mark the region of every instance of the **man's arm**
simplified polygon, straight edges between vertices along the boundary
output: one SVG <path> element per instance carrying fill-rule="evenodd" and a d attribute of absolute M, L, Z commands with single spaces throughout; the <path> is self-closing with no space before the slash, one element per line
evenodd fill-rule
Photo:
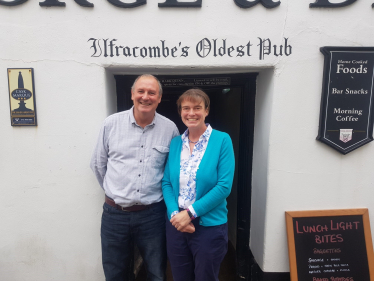
<path fill-rule="evenodd" d="M 175 127 L 173 131 L 173 135 L 172 138 L 173 138 L 180 135 L 180 133 L 176 125 L 174 123 L 174 127 Z"/>
<path fill-rule="evenodd" d="M 96 177 L 101 187 L 104 189 L 103 183 L 104 179 L 107 169 L 108 151 L 108 147 L 105 132 L 105 124 L 104 124 L 101 129 L 99 135 L 91 160 L 90 166 Z"/>

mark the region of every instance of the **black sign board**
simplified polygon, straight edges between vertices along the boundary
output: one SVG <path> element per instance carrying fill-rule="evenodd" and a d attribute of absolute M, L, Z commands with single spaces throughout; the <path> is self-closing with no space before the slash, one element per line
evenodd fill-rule
<path fill-rule="evenodd" d="M 372 242 L 368 211 L 367 209 L 351 209 L 347 210 L 302 211 L 286 212 L 291 281 L 374 281 L 374 259 Z"/>
<path fill-rule="evenodd" d="M 214 77 L 212 78 L 187 78 L 165 79 L 161 79 L 160 83 L 161 82 L 162 86 L 169 87 L 188 86 L 192 87 L 211 86 L 229 86 L 231 83 L 231 78 L 229 77 Z"/>
<path fill-rule="evenodd" d="M 322 95 L 320 115 L 319 131 L 317 139 L 344 154 L 346 154 L 361 146 L 373 140 L 373 87 L 374 47 L 322 47 L 321 50 L 325 57 Z"/>

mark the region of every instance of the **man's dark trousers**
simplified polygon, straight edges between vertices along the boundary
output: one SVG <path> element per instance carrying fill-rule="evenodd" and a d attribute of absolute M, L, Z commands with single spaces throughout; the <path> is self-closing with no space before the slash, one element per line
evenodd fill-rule
<path fill-rule="evenodd" d="M 106 281 L 127 281 L 129 274 L 130 255 L 132 252 L 130 248 L 131 240 L 136 244 L 139 249 L 145 264 L 148 274 L 147 281 L 162 281 L 166 280 L 165 272 L 166 268 L 166 249 L 165 226 L 165 219 L 166 207 L 163 200 L 160 202 L 152 205 L 147 209 L 141 211 L 131 212 L 121 211 L 104 202 L 101 229 L 102 253 L 102 260 Z"/>

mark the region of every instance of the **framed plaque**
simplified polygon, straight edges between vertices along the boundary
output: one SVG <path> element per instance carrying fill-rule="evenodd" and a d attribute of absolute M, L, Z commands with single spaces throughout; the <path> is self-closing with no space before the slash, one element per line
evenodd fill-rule
<path fill-rule="evenodd" d="M 37 126 L 36 106 L 35 101 L 34 73 L 32 68 L 21 68 L 17 69 L 8 69 L 8 78 L 9 94 L 10 110 L 11 126 Z"/>
<path fill-rule="evenodd" d="M 300 211 L 286 212 L 286 216 L 290 269 L 291 281 L 374 281 L 374 260 L 372 240 L 369 218 L 368 209 L 346 209 L 344 210 L 332 210 Z"/>
<path fill-rule="evenodd" d="M 322 47 L 321 51 L 325 57 L 321 106 L 319 128 L 317 139 L 344 154 L 346 154 L 364 145 L 373 140 L 373 89 L 374 47 Z"/>

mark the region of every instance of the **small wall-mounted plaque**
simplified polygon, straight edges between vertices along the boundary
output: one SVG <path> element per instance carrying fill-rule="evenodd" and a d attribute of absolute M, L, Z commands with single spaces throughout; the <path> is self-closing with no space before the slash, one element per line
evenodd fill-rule
<path fill-rule="evenodd" d="M 35 100 L 34 77 L 32 68 L 25 69 L 8 69 L 9 100 L 10 102 L 10 110 L 11 126 L 37 126 L 36 109 Z"/>
<path fill-rule="evenodd" d="M 372 240 L 369 218 L 368 209 L 344 209 L 342 210 L 291 211 L 286 213 L 287 230 L 291 281 L 374 281 L 374 260 Z"/>
<path fill-rule="evenodd" d="M 317 139 L 344 154 L 348 153 L 359 147 L 364 145 L 373 140 L 373 89 L 374 47 L 322 47 L 321 51 L 325 57 L 322 95 L 320 115 L 319 131 Z"/>

